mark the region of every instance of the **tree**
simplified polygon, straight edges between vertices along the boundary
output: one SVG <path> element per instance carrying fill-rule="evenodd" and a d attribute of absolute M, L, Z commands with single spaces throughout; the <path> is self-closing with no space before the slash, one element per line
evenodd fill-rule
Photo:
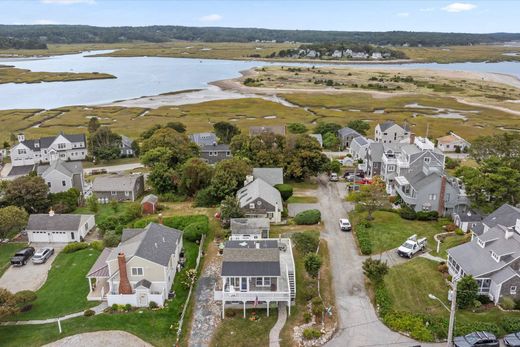
<path fill-rule="evenodd" d="M 92 212 L 97 213 L 99 209 L 99 205 L 98 198 L 93 194 L 86 199 L 88 209 Z"/>
<path fill-rule="evenodd" d="M 157 193 L 161 194 L 174 192 L 176 188 L 176 174 L 174 170 L 170 168 L 164 163 L 157 163 L 152 169 L 148 177 L 148 181 Z"/>
<path fill-rule="evenodd" d="M 358 207 L 362 210 L 367 211 L 367 220 L 372 220 L 373 218 L 372 214 L 376 211 L 389 205 L 389 201 L 387 195 L 385 191 L 385 186 L 384 182 L 380 178 L 376 176 L 373 180 L 372 184 L 361 185 L 360 190 L 349 194 L 349 200 L 353 201 L 358 203 Z"/>
<path fill-rule="evenodd" d="M 315 128 L 314 132 L 317 133 L 322 134 L 324 137 L 326 133 L 331 133 L 335 134 L 342 128 L 341 125 L 334 123 L 329 123 L 319 122 Z"/>
<path fill-rule="evenodd" d="M 471 307 L 478 296 L 478 291 L 479 287 L 477 283 L 471 275 L 465 276 L 460 279 L 457 284 L 457 306 L 462 309 Z"/>
<path fill-rule="evenodd" d="M 213 168 L 201 159 L 197 158 L 192 158 L 182 165 L 180 172 L 180 190 L 184 192 L 190 196 L 194 196 L 199 190 L 206 188 L 210 184 L 213 173 Z"/>
<path fill-rule="evenodd" d="M 278 184 L 274 186 L 280 193 L 283 200 L 286 201 L 293 195 L 293 188 L 291 185 L 287 184 Z"/>
<path fill-rule="evenodd" d="M 288 131 L 293 134 L 300 134 L 305 133 L 307 132 L 307 128 L 304 124 L 300 123 L 292 123 L 287 126 Z"/>
<path fill-rule="evenodd" d="M 64 192 L 54 193 L 49 194 L 49 198 L 51 202 L 52 209 L 57 213 L 70 213 L 75 210 L 78 206 L 80 196 L 80 192 L 75 188 L 72 188 Z"/>
<path fill-rule="evenodd" d="M 27 223 L 28 219 L 28 213 L 22 208 L 14 206 L 8 206 L 0 209 L 0 238 L 6 238 L 13 233 L 17 233 L 25 227 Z"/>
<path fill-rule="evenodd" d="M 0 318 L 2 318 L 18 312 L 19 310 L 15 296 L 15 295 L 10 292 L 6 289 L 4 288 L 0 288 Z"/>
<path fill-rule="evenodd" d="M 93 133 L 90 137 L 90 150 L 92 154 L 96 159 L 105 160 L 110 160 L 118 158 L 121 156 L 121 145 L 122 141 L 121 136 L 116 134 L 112 132 L 110 128 L 106 127 L 101 127 Z"/>
<path fill-rule="evenodd" d="M 137 140 L 133 140 L 131 144 L 131 148 L 133 151 L 135 156 L 139 156 L 140 154 L 140 146 L 138 141 Z"/>
<path fill-rule="evenodd" d="M 240 134 L 240 129 L 235 125 L 228 122 L 221 121 L 214 124 L 213 126 L 215 133 L 215 134 L 220 141 L 220 143 L 228 144 L 230 143 L 232 138 Z"/>
<path fill-rule="evenodd" d="M 370 129 L 370 126 L 368 122 L 361 120 L 351 120 L 346 126 L 354 130 L 363 135 L 366 135 L 366 131 Z"/>
<path fill-rule="evenodd" d="M 337 160 L 333 159 L 335 160 L 330 160 L 326 166 L 326 171 L 328 171 L 330 173 L 340 173 L 341 169 L 341 163 Z"/>
<path fill-rule="evenodd" d="M 323 137 L 323 147 L 327 149 L 330 149 L 337 150 L 340 144 L 340 141 L 336 133 L 328 132 Z"/>
<path fill-rule="evenodd" d="M 283 166 L 285 156 L 286 140 L 284 136 L 271 133 L 263 133 L 252 137 L 250 137 L 244 134 L 235 136 L 231 142 L 230 147 L 234 155 L 240 157 L 249 159 L 254 166 L 259 167 L 278 167 Z"/>
<path fill-rule="evenodd" d="M 38 213 L 45 212 L 49 209 L 48 190 L 48 186 L 42 178 L 38 176 L 22 176 L 8 183 L 7 187 L 6 187 L 4 200 L 8 205 L 12 205 L 20 207 L 31 213 Z"/>
<path fill-rule="evenodd" d="M 95 117 L 91 117 L 88 124 L 88 130 L 89 134 L 92 134 L 96 132 L 101 126 L 101 125 L 97 117 L 93 116 Z"/>
<path fill-rule="evenodd" d="M 381 283 L 383 281 L 384 277 L 389 271 L 389 267 L 386 262 L 384 262 L 378 259 L 373 259 L 370 257 L 364 261 L 362 266 L 364 274 L 375 284 Z"/>
<path fill-rule="evenodd" d="M 322 153 L 319 144 L 311 137 L 307 135 L 298 135 L 289 142 L 287 150 L 284 151 L 286 162 L 285 172 L 287 176 L 297 180 L 302 180 L 312 176 L 315 176 L 324 171 L 329 161 L 325 154 Z"/>
<path fill-rule="evenodd" d="M 158 129 L 161 129 L 161 125 L 160 124 L 156 124 L 154 125 L 148 129 L 142 132 L 140 136 L 143 140 L 150 138 Z"/>
<path fill-rule="evenodd" d="M 143 141 L 141 148 L 141 156 L 145 155 L 148 151 L 162 147 L 171 150 L 171 156 L 169 160 L 169 166 L 174 167 L 187 161 L 189 158 L 198 156 L 199 148 L 196 144 L 192 143 L 186 135 L 179 133 L 175 130 L 170 128 L 163 128 L 155 131 L 153 135 Z"/>
<path fill-rule="evenodd" d="M 295 245 L 299 252 L 303 254 L 312 253 L 316 252 L 318 246 L 320 241 L 319 238 L 319 233 L 311 231 L 305 231 L 303 232 L 299 232 L 292 234 L 292 240 L 294 241 Z"/>
<path fill-rule="evenodd" d="M 144 165 L 152 168 L 156 165 L 160 163 L 164 164 L 168 166 L 174 166 L 172 165 L 175 161 L 175 156 L 172 150 L 168 148 L 164 147 L 157 147 L 152 149 L 141 155 L 140 160 Z"/>
<path fill-rule="evenodd" d="M 168 122 L 165 127 L 173 129 L 179 133 L 185 133 L 186 131 L 186 127 L 183 123 L 179 122 Z"/>
<path fill-rule="evenodd" d="M 229 221 L 232 218 L 240 218 L 244 217 L 244 214 L 240 208 L 239 202 L 238 201 L 233 195 L 229 195 L 222 201 L 220 209 L 221 213 L 221 220 L 225 222 Z"/>
<path fill-rule="evenodd" d="M 502 159 L 505 165 L 515 169 L 520 170 L 520 133 L 505 133 L 501 135 L 486 136 L 480 137 L 473 141 L 469 150 L 470 156 L 474 158 L 479 163 L 486 161 L 486 160 L 494 157 Z"/>
<path fill-rule="evenodd" d="M 321 259 L 317 254 L 313 253 L 308 253 L 304 258 L 304 265 L 307 272 L 310 276 L 314 278 L 318 277 L 319 272 L 322 264 L 322 260 Z"/>
<path fill-rule="evenodd" d="M 210 188 L 213 195 L 217 201 L 224 199 L 225 197 L 236 193 L 236 191 L 242 187 L 246 177 L 251 173 L 252 169 L 248 162 L 242 159 L 233 157 L 233 158 L 224 160 L 217 163 L 211 183 Z"/>

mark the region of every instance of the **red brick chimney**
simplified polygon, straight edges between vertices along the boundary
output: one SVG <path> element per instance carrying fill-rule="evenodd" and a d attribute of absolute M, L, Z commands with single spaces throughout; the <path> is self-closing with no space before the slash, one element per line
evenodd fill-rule
<path fill-rule="evenodd" d="M 409 139 L 410 143 L 409 141 L 410 144 L 414 144 L 415 138 L 415 133 L 412 133 L 411 131 Z"/>
<path fill-rule="evenodd" d="M 123 252 L 122 252 L 118 254 L 118 264 L 120 276 L 119 289 L 119 294 L 131 294 L 133 293 L 132 288 L 128 279 L 125 256 Z"/>
<path fill-rule="evenodd" d="M 440 189 L 439 196 L 438 212 L 439 216 L 442 216 L 444 212 L 445 206 L 445 196 L 446 186 L 447 180 L 445 175 L 444 174 L 441 178 L 441 185 Z"/>

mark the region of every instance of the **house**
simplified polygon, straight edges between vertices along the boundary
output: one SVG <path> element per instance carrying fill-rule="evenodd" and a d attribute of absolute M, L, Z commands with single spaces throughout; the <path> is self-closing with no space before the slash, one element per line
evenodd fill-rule
<path fill-rule="evenodd" d="M 255 179 L 259 178 L 266 182 L 272 186 L 274 186 L 278 184 L 282 184 L 284 183 L 283 174 L 283 169 L 281 168 L 253 168 L 252 175 L 254 180 Z"/>
<path fill-rule="evenodd" d="M 366 172 L 368 177 L 380 176 L 381 174 L 382 161 L 384 150 L 384 144 L 377 142 L 370 142 L 366 150 Z"/>
<path fill-rule="evenodd" d="M 456 225 L 463 231 L 465 232 L 469 232 L 471 227 L 475 227 L 477 223 L 481 222 L 483 218 L 480 214 L 474 211 L 470 210 L 467 211 L 453 214 L 453 220 Z"/>
<path fill-rule="evenodd" d="M 135 153 L 133 145 L 134 140 L 133 140 L 126 136 L 122 135 L 121 136 L 121 157 L 131 157 L 135 156 Z"/>
<path fill-rule="evenodd" d="M 90 290 L 87 299 L 93 301 L 107 301 L 109 306 L 115 304 L 124 305 L 129 304 L 135 307 L 148 307 L 152 301 L 163 307 L 172 286 L 179 264 L 183 262 L 183 256 L 182 251 L 183 243 L 181 231 L 160 224 L 150 223 L 143 229 L 124 229 L 120 244 L 114 248 L 106 248 L 86 275 Z"/>
<path fill-rule="evenodd" d="M 30 140 L 26 140 L 24 134 L 18 134 L 18 143 L 11 148 L 10 152 L 12 167 L 23 166 L 33 166 L 39 163 L 49 163 L 52 155 L 62 160 L 69 161 L 84 160 L 87 155 L 87 144 L 85 134 L 67 134 L 62 133 L 53 137 L 43 137 L 39 139 Z"/>
<path fill-rule="evenodd" d="M 200 158 L 209 164 L 215 164 L 223 160 L 232 158 L 232 154 L 229 145 L 225 144 L 217 144 L 215 143 L 211 145 L 206 145 L 202 147 L 200 151 Z"/>
<path fill-rule="evenodd" d="M 361 160 L 365 161 L 367 151 L 369 144 L 373 141 L 368 139 L 363 136 L 359 136 L 354 138 L 353 138 L 350 144 L 349 151 L 349 152 L 354 160 Z"/>
<path fill-rule="evenodd" d="M 268 218 L 271 222 L 278 223 L 281 221 L 281 216 L 283 208 L 282 200 L 280 192 L 270 184 L 259 178 L 257 178 L 240 189 L 237 193 L 237 197 L 240 207 L 243 211 L 246 217 L 251 218 Z"/>
<path fill-rule="evenodd" d="M 285 136 L 286 133 L 285 126 L 252 126 L 250 127 L 249 128 L 249 132 L 250 136 L 256 136 L 265 133 L 272 133 L 272 134 Z"/>
<path fill-rule="evenodd" d="M 200 147 L 202 147 L 217 144 L 218 140 L 215 134 L 210 132 L 204 132 L 202 133 L 196 133 L 189 135 L 190 140 L 196 144 Z"/>
<path fill-rule="evenodd" d="M 58 193 L 67 191 L 72 188 L 76 188 L 81 193 L 83 193 L 84 182 L 83 169 L 81 161 L 68 162 L 58 159 L 57 160 L 53 160 L 47 165 L 38 165 L 37 170 L 38 176 L 42 177 L 48 186 L 50 193 Z"/>
<path fill-rule="evenodd" d="M 343 129 L 338 130 L 338 136 L 340 140 L 341 146 L 342 148 L 346 148 L 350 147 L 350 144 L 354 138 L 361 136 L 358 132 L 348 127 L 341 128 Z"/>
<path fill-rule="evenodd" d="M 121 201 L 135 201 L 144 191 L 144 176 L 141 174 L 133 174 L 129 175 L 121 174 L 114 174 L 116 175 L 99 176 L 94 179 L 92 186 L 92 190 L 93 192 L 101 203 L 107 203 L 112 200 Z"/>
<path fill-rule="evenodd" d="M 269 238 L 270 223 L 269 219 L 265 218 L 232 218 L 230 221 L 230 227 L 231 233 L 230 240 L 243 240 L 260 239 L 264 239 Z"/>
<path fill-rule="evenodd" d="M 448 265 L 449 273 L 455 278 L 460 278 L 466 275 L 472 275 L 478 284 L 478 291 L 480 295 L 488 295 L 495 304 L 505 297 L 510 297 L 515 300 L 520 300 L 520 209 L 506 204 L 502 206 L 483 220 L 481 233 L 472 233 L 472 238 L 470 242 L 448 249 Z"/>
<path fill-rule="evenodd" d="M 286 303 L 290 311 L 291 306 L 294 302 L 296 294 L 295 269 L 290 238 L 282 238 L 278 239 L 269 239 L 250 241 L 227 241 L 224 247 L 221 273 L 214 291 L 214 300 L 222 302 L 222 317 L 224 317 L 226 305 L 233 307 L 243 308 L 244 319 L 246 315 L 246 307 L 266 307 L 268 316 L 271 303 Z"/>
<path fill-rule="evenodd" d="M 382 59 L 383 57 L 382 53 L 378 52 L 373 52 L 371 56 L 371 59 Z"/>
<path fill-rule="evenodd" d="M 158 198 L 157 196 L 153 194 L 149 194 L 144 197 L 141 201 L 141 207 L 143 214 L 152 214 L 156 213 L 157 210 Z"/>
<path fill-rule="evenodd" d="M 318 134 L 320 133 L 316 134 L 311 134 L 308 136 L 315 138 L 318 142 L 320 145 L 320 147 L 323 147 L 323 139 L 322 134 Z"/>
<path fill-rule="evenodd" d="M 470 143 L 454 133 L 450 131 L 450 134 L 442 137 L 437 138 L 437 148 L 444 152 L 464 152 L 470 147 Z"/>
<path fill-rule="evenodd" d="M 375 130 L 375 135 L 374 139 L 376 142 L 387 143 L 398 143 L 402 141 L 407 139 L 410 135 L 409 129 L 406 125 L 402 127 L 398 125 L 391 121 L 387 121 L 376 125 Z"/>
<path fill-rule="evenodd" d="M 52 210 L 47 214 L 30 214 L 26 230 L 29 242 L 58 243 L 78 242 L 83 240 L 90 230 L 95 227 L 95 219 L 93 214 L 55 214 Z"/>

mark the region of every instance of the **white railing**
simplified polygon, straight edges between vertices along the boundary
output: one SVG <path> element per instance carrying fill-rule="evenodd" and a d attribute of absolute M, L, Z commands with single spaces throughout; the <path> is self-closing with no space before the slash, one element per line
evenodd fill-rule
<path fill-rule="evenodd" d="M 286 292 L 274 292 L 258 291 L 240 292 L 238 291 L 234 292 L 230 292 L 220 291 L 214 290 L 214 299 L 220 301 L 257 301 L 286 301 L 290 300 L 290 291 Z"/>

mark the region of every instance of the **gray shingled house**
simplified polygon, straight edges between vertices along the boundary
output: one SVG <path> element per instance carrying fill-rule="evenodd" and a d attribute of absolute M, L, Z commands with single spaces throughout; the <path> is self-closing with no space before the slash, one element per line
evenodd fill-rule
<path fill-rule="evenodd" d="M 283 169 L 281 168 L 253 168 L 252 175 L 254 179 L 260 178 L 269 184 L 273 186 L 284 183 L 283 174 Z"/>
<path fill-rule="evenodd" d="M 92 187 L 93 192 L 101 203 L 106 203 L 112 200 L 121 201 L 134 201 L 142 195 L 144 191 L 144 176 L 141 174 L 132 174 L 128 175 L 120 174 L 115 175 L 99 176 L 94 179 Z"/>
<path fill-rule="evenodd" d="M 215 164 L 222 160 L 229 159 L 232 157 L 231 149 L 230 149 L 229 145 L 225 144 L 217 144 L 216 143 L 209 145 L 205 145 L 201 148 L 200 153 L 200 158 L 207 162 L 209 164 Z"/>
<path fill-rule="evenodd" d="M 360 134 L 356 131 L 348 127 L 341 128 L 343 129 L 338 130 L 338 136 L 340 140 L 341 146 L 342 149 L 347 148 L 349 148 L 351 143 L 353 139 L 362 135 Z"/>
<path fill-rule="evenodd" d="M 196 133 L 189 135 L 190 140 L 196 144 L 200 147 L 208 146 L 210 145 L 217 144 L 218 140 L 215 134 L 210 132 L 205 132 L 201 133 Z"/>
<path fill-rule="evenodd" d="M 246 185 L 237 192 L 237 197 L 240 206 L 246 217 L 253 218 L 268 218 L 271 222 L 278 223 L 281 221 L 281 214 L 283 209 L 283 205 L 281 195 L 279 191 L 268 183 L 259 178 Z"/>
<path fill-rule="evenodd" d="M 269 219 L 265 218 L 232 218 L 230 221 L 230 227 L 231 233 L 230 240 L 242 240 L 261 239 L 269 238 L 270 223 Z"/>
<path fill-rule="evenodd" d="M 226 305 L 243 307 L 244 318 L 246 314 L 246 307 L 266 307 L 268 316 L 271 303 L 287 303 L 290 312 L 290 307 L 296 297 L 295 268 L 290 239 L 267 239 L 252 241 L 227 241 L 224 248 L 221 275 L 214 292 L 214 300 L 222 302 L 222 316 L 224 316 Z"/>
<path fill-rule="evenodd" d="M 477 224 L 478 228 L 472 228 L 472 238 L 470 242 L 448 249 L 448 266 L 450 274 L 455 277 L 461 277 L 465 275 L 472 275 L 477 281 L 479 288 L 479 294 L 488 295 L 496 305 L 502 298 L 508 296 L 514 299 L 520 299 L 520 209 L 505 204 Z"/>

